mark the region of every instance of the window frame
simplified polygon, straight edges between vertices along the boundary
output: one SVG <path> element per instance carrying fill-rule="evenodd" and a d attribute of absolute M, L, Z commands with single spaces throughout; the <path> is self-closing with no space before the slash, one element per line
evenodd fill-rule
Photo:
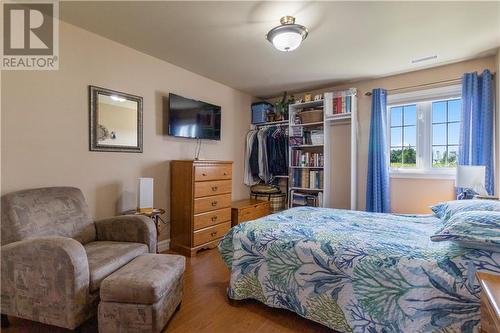
<path fill-rule="evenodd" d="M 450 100 L 454 99 L 461 98 L 462 84 L 454 84 L 441 87 L 394 94 L 389 94 L 387 98 L 387 127 L 386 131 L 387 135 L 387 148 L 389 152 L 388 157 L 390 167 L 391 132 L 391 108 L 411 104 L 416 104 L 416 129 L 417 135 L 416 142 L 417 158 L 416 160 L 417 168 L 390 168 L 390 178 L 397 178 L 454 179 L 456 174 L 456 168 L 445 167 L 439 168 L 432 167 L 432 103 L 436 101 Z"/>

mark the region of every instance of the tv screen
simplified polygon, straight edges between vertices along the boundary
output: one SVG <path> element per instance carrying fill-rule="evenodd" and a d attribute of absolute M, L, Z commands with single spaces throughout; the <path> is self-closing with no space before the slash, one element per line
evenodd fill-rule
<path fill-rule="evenodd" d="M 168 123 L 168 134 L 172 136 L 190 138 L 216 140 L 220 140 L 221 126 L 221 107 L 207 103 L 191 99 L 185 98 L 181 96 L 170 93 L 169 96 Z"/>

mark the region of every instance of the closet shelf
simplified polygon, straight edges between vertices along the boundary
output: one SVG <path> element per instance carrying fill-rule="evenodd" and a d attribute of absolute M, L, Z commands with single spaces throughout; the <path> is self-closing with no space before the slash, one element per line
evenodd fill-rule
<path fill-rule="evenodd" d="M 308 107 L 319 106 L 323 107 L 323 104 L 324 100 L 322 99 L 320 100 L 307 102 L 292 104 L 289 106 L 296 108 L 303 108 Z"/>
<path fill-rule="evenodd" d="M 299 124 L 293 124 L 289 126 L 296 127 L 302 127 L 311 126 L 324 125 L 324 122 L 320 121 L 322 122 L 315 122 Z"/>
<path fill-rule="evenodd" d="M 346 113 L 342 114 L 338 114 L 326 116 L 325 119 L 327 121 L 334 122 L 332 121 L 340 120 L 351 119 L 351 113 Z"/>
<path fill-rule="evenodd" d="M 285 125 L 289 123 L 289 120 L 283 120 L 281 121 L 267 122 L 256 124 L 251 124 L 251 128 L 256 128 L 269 126 L 278 125 Z"/>
<path fill-rule="evenodd" d="M 304 144 L 302 145 L 294 145 L 289 147 L 294 148 L 309 148 L 318 147 L 322 147 L 325 145 L 323 144 Z"/>
<path fill-rule="evenodd" d="M 290 168 L 295 169 L 322 169 L 325 167 L 319 166 L 315 166 L 317 167 L 311 166 L 290 166 Z"/>
<path fill-rule="evenodd" d="M 309 188 L 295 187 L 290 187 L 291 190 L 295 190 L 312 191 L 316 191 L 321 192 L 324 190 L 322 189 Z"/>

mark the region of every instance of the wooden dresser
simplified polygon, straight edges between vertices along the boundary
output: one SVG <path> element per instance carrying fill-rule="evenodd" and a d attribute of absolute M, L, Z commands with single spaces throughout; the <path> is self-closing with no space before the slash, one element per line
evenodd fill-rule
<path fill-rule="evenodd" d="M 220 239 L 231 227 L 231 201 L 232 179 L 232 162 L 224 161 L 213 161 L 173 160 L 170 165 L 171 186 L 170 197 L 171 227 L 171 241 L 170 248 L 174 251 L 187 256 L 192 256 L 202 249 L 216 247 Z"/>
<path fill-rule="evenodd" d="M 482 272 L 477 272 L 476 274 L 479 282 L 482 288 L 481 301 L 481 333 L 500 333 L 500 275 L 496 275 Z"/>
<path fill-rule="evenodd" d="M 271 207 L 269 201 L 264 201 L 252 199 L 246 199 L 233 202 L 231 211 L 232 215 L 232 225 L 234 226 L 238 224 L 256 219 L 271 214 Z"/>

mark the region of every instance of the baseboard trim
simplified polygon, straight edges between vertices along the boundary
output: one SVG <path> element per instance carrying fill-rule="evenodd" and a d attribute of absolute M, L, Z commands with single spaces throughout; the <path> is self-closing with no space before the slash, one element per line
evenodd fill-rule
<path fill-rule="evenodd" d="M 168 240 L 163 240 L 158 242 L 158 249 L 160 253 L 161 253 L 170 249 L 170 239 L 166 239 Z"/>

